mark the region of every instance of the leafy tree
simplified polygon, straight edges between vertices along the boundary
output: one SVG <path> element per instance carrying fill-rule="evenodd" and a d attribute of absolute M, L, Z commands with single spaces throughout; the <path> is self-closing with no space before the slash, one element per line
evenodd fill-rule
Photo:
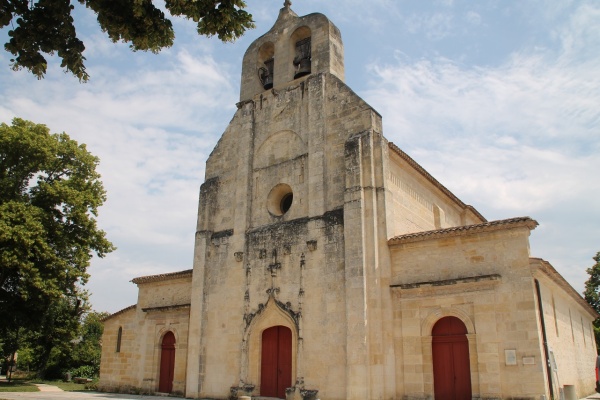
<path fill-rule="evenodd" d="M 586 270 L 590 277 L 585 283 L 584 299 L 600 314 L 600 252 L 597 252 L 593 259 L 597 262 L 592 266 Z M 600 317 L 594 321 L 594 331 L 597 349 L 600 350 Z"/>
<path fill-rule="evenodd" d="M 115 249 L 105 237 L 105 233 L 96 226 L 97 209 L 105 202 L 105 192 L 96 169 L 99 160 L 66 134 L 51 134 L 46 126 L 15 118 L 11 125 L 0 123 L 0 337 L 16 338 L 4 348 L 14 352 L 19 341 L 20 333 L 51 331 L 48 327 L 49 319 L 61 317 L 59 324 L 72 325 L 64 315 L 70 313 L 76 320 L 85 309 L 86 294 L 81 288 L 88 280 L 87 268 L 94 252 L 99 258 Z"/>
<path fill-rule="evenodd" d="M 77 37 L 72 14 L 75 0 L 0 0 L 0 29 L 12 24 L 8 34 L 10 38 L 4 48 L 13 55 L 12 68 L 16 70 L 24 68 L 40 78 L 46 74 L 47 62 L 42 53 L 51 54 L 56 53 L 62 61 L 61 66 L 84 82 L 89 78 L 84 63 L 84 43 Z M 163 11 L 155 6 L 151 0 L 78 0 L 81 4 L 95 12 L 100 26 L 113 42 L 128 42 L 134 51 L 140 50 L 156 52 L 172 45 L 175 36 L 171 22 L 165 15 Z M 165 0 L 165 6 L 172 16 L 183 16 L 197 23 L 198 34 L 209 36 L 217 35 L 222 41 L 232 41 L 244 34 L 246 30 L 254 27 L 251 15 L 244 10 L 245 0 Z"/>
<path fill-rule="evenodd" d="M 87 369 L 89 375 L 98 376 L 100 368 L 101 350 L 102 346 L 101 339 L 104 327 L 102 320 L 111 314 L 104 312 L 98 312 L 92 311 L 87 314 L 80 325 L 79 336 L 71 353 L 72 358 L 71 363 L 71 368 L 80 370 Z M 75 375 L 85 375 L 87 374 L 81 373 Z M 90 378 L 93 376 L 84 376 Z"/>
<path fill-rule="evenodd" d="M 25 330 L 24 339 L 20 344 L 32 349 L 35 356 L 31 366 L 37 373 L 39 378 L 45 378 L 49 368 L 52 373 L 48 378 L 57 379 L 62 377 L 63 367 L 69 365 L 74 341 L 78 338 L 79 330 L 79 325 L 83 312 L 88 306 L 83 306 L 80 298 L 63 296 L 59 299 L 52 302 L 43 316 L 40 324 L 36 329 Z"/>

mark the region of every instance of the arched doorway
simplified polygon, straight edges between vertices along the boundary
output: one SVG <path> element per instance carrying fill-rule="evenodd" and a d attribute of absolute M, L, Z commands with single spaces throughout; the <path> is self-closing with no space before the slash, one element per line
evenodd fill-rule
<path fill-rule="evenodd" d="M 472 396 L 471 383 L 469 353 L 469 346 L 467 336 L 467 329 L 464 323 L 458 318 L 450 316 L 443 318 L 436 322 L 432 329 L 432 350 L 435 399 L 452 400 L 471 400 Z"/>
<path fill-rule="evenodd" d="M 292 333 L 290 329 L 284 326 L 274 326 L 263 331 L 262 336 L 261 367 L 261 378 L 260 395 L 268 397 L 286 398 L 285 389 L 292 386 Z"/>
<path fill-rule="evenodd" d="M 173 388 L 174 371 L 175 361 L 175 335 L 171 332 L 167 332 L 162 339 L 161 351 L 159 385 L 159 392 L 164 393 L 171 393 Z"/>

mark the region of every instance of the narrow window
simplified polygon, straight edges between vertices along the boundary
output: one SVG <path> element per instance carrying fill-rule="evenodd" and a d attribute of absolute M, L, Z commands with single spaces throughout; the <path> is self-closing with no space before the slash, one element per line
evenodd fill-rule
<path fill-rule="evenodd" d="M 571 328 L 572 336 L 572 341 L 575 342 L 574 334 L 573 321 L 570 309 L 569 310 L 569 315 Z"/>
<path fill-rule="evenodd" d="M 584 347 L 587 347 L 587 344 L 585 335 L 585 331 L 583 319 L 584 318 L 580 317 L 581 323 L 582 334 L 584 343 Z"/>
<path fill-rule="evenodd" d="M 553 295 L 552 298 L 552 302 L 554 318 L 556 334 L 557 337 L 559 337 L 559 332 L 557 315 L 556 310 L 555 299 Z"/>
<path fill-rule="evenodd" d="M 122 330 L 122 327 L 119 327 L 118 331 L 117 340 L 116 351 L 117 353 L 120 352 L 121 348 Z"/>

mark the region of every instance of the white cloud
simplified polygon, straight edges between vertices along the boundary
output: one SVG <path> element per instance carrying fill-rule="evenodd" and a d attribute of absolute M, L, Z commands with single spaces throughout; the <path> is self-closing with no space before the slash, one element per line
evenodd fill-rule
<path fill-rule="evenodd" d="M 560 17 L 563 24 L 551 24 L 555 41 L 564 44 L 558 53 L 545 43 L 517 52 L 503 62 L 488 63 L 494 68 L 469 65 L 442 58 L 415 61 L 415 53 L 397 56 L 396 60 L 369 66 L 370 81 L 365 82 L 361 65 L 347 65 L 347 78 L 363 85 L 352 87 L 383 115 L 386 137 L 398 144 L 465 202 L 472 204 L 492 220 L 529 214 L 541 223 L 531 237 L 534 255 L 549 259 L 570 281 L 583 283 L 586 268 L 598 248 L 600 209 L 595 200 L 600 198 L 598 180 L 600 140 L 597 132 L 600 120 L 599 46 L 600 9 L 592 2 L 583 2 L 572 12 L 573 3 L 562 2 L 527 4 L 522 2 L 496 3 L 483 7 L 442 0 L 438 7 L 394 0 L 327 2 L 308 0 L 291 6 L 300 15 L 315 11 L 324 12 L 343 32 L 347 51 L 389 61 L 389 49 L 409 41 L 418 40 L 419 54 L 452 54 L 435 47 L 444 38 L 462 35 L 480 39 L 477 29 L 493 22 L 495 14 L 510 12 L 515 21 L 543 9 L 541 18 L 551 22 Z M 176 45 L 157 56 L 143 53 L 131 54 L 126 44 L 111 44 L 88 14 L 91 35 L 84 37 L 91 81 L 83 85 L 61 71 L 55 56 L 50 62 L 47 79 L 38 82 L 26 72 L 16 73 L 0 68 L 0 119 L 5 122 L 16 116 L 48 125 L 53 132 L 65 131 L 101 158 L 100 170 L 109 198 L 100 211 L 99 224 L 120 249 L 92 263 L 89 288 L 94 294 L 91 302 L 101 310 L 115 311 L 136 302 L 136 287 L 128 281 L 137 276 L 191 268 L 199 186 L 203 180 L 205 160 L 236 109 L 240 62 L 247 43 L 270 28 L 284 0 L 279 3 L 249 5 L 258 25 L 234 46 L 196 36 L 192 21 L 176 19 Z M 458 49 L 457 54 L 490 46 L 488 42 L 475 42 Z M 356 48 L 351 35 L 369 37 L 360 41 L 373 48 Z M 416 34 L 407 36 L 407 25 Z"/>
<path fill-rule="evenodd" d="M 558 54 L 542 49 L 523 49 L 498 67 L 465 66 L 446 59 L 424 60 L 409 62 L 402 58 L 394 65 L 371 65 L 372 80 L 366 98 L 384 117 L 385 135 L 410 154 L 436 177 L 466 202 L 471 203 L 493 219 L 530 214 L 544 216 L 543 225 L 559 224 L 568 232 L 567 224 L 595 218 L 596 224 L 581 226 L 576 238 L 540 229 L 532 236 L 539 235 L 548 241 L 533 240 L 542 258 L 546 249 L 561 262 L 569 258 L 554 251 L 563 243 L 567 253 L 581 255 L 579 272 L 575 273 L 564 265 L 562 270 L 582 285 L 586 262 L 597 250 L 599 206 L 581 199 L 600 198 L 597 173 L 600 169 L 600 160 L 597 156 L 600 146 L 600 80 L 598 76 L 600 53 L 589 48 L 598 48 L 600 9 L 583 4 L 560 29 L 564 47 Z M 571 218 L 557 223 L 567 213 Z"/>
<path fill-rule="evenodd" d="M 2 106 L 0 114 L 5 122 L 16 116 L 45 124 L 54 132 L 65 131 L 74 139 L 87 145 L 88 149 L 101 160 L 99 168 L 109 199 L 100 210 L 99 225 L 120 250 L 92 263 L 90 289 L 96 292 L 96 299 L 114 289 L 109 280 L 117 281 L 130 297 L 136 288 L 127 282 L 137 275 L 191 268 L 193 243 L 199 186 L 203 180 L 205 160 L 234 111 L 236 98 L 226 66 L 218 66 L 210 56 L 180 51 L 165 67 L 126 72 L 106 67 L 87 84 L 80 84 L 72 77 L 57 73 L 55 65 L 43 82 L 15 73 L 16 84 L 8 78 L 0 96 Z"/>
<path fill-rule="evenodd" d="M 470 24 L 473 25 L 480 25 L 482 21 L 482 18 L 480 14 L 474 11 L 468 11 L 465 16 L 466 21 Z"/>

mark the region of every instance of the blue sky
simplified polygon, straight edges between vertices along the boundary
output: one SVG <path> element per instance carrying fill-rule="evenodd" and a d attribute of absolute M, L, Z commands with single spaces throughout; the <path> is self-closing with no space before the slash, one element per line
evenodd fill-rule
<path fill-rule="evenodd" d="M 472 1 L 330 0 L 294 0 L 291 8 L 299 15 L 324 12 L 341 30 L 345 48 L 346 83 L 383 115 L 384 136 L 404 150 L 463 201 L 475 207 L 489 220 L 529 215 L 541 224 L 531 235 L 531 255 L 546 259 L 580 292 L 600 242 L 600 2 L 592 0 L 511 1 L 489 0 Z M 99 169 L 109 198 L 100 211 L 99 224 L 119 249 L 103 259 L 94 259 L 89 270 L 92 306 L 99 311 L 113 312 L 136 303 L 137 289 L 130 281 L 134 277 L 192 268 L 193 248 L 199 186 L 203 181 L 205 160 L 234 114 L 239 95 L 241 60 L 248 45 L 272 26 L 284 1 L 248 1 L 248 8 L 258 26 L 232 45 L 196 35 L 193 22 L 175 18 L 176 44 L 157 55 L 130 51 L 127 44 L 110 42 L 95 23 L 94 13 L 79 6 L 76 10 L 78 35 L 84 40 L 90 81 L 84 85 L 61 71 L 58 59 L 50 57 L 47 77 L 40 82 L 26 72 L 11 72 L 8 53 L 0 51 L 0 121 L 8 123 L 15 116 L 46 124 L 54 132 L 66 132 L 102 159 Z M 0 39 L 6 38 L 6 29 L 0 32 Z"/>

